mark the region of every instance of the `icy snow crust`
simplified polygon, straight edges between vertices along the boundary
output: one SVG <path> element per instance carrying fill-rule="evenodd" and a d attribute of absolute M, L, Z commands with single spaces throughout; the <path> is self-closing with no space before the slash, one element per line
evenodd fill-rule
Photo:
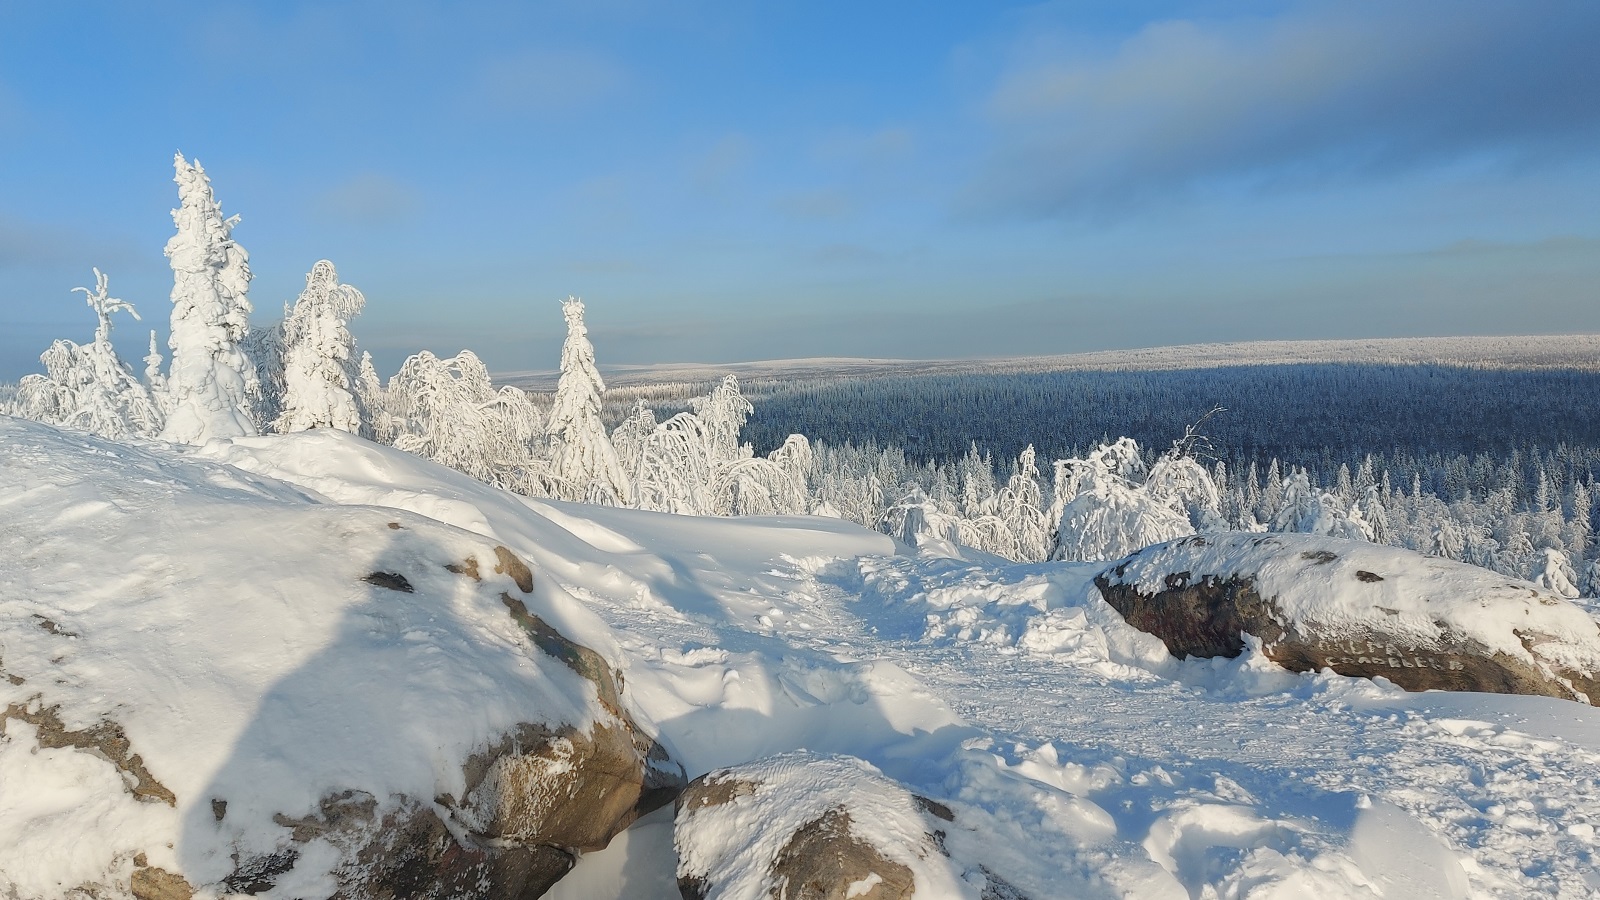
<path fill-rule="evenodd" d="M 533 612 L 623 669 L 629 708 L 693 775 L 795 752 L 858 758 L 912 791 L 951 807 L 951 873 L 981 895 L 982 865 L 1031 897 L 1247 898 L 1593 897 L 1600 888 L 1600 711 L 1549 697 L 1403 692 L 1364 680 L 1284 672 L 1252 649 L 1239 659 L 1179 662 L 1100 600 L 1091 580 L 1105 564 L 1016 565 L 968 551 L 916 552 L 836 519 L 698 519 L 518 498 L 414 457 L 342 434 L 315 432 L 214 443 L 183 456 L 161 448 L 134 449 L 0 418 L 0 669 L 26 677 L 19 687 L 0 677 L 4 704 L 42 692 L 77 721 L 114 717 L 179 806 L 133 801 L 106 760 L 73 750 L 37 750 L 31 726 L 10 721 L 0 747 L 0 891 L 54 898 L 122 853 L 219 872 L 228 864 L 208 804 L 214 782 L 276 809 L 313 801 L 319 783 L 367 775 L 421 797 L 459 777 L 459 754 L 519 718 L 582 720 L 593 711 L 540 698 L 589 696 L 569 673 L 532 659 L 493 596 L 507 587 L 418 584 L 416 596 L 380 591 L 357 580 L 376 567 L 417 574 L 502 542 L 534 568 Z M 557 898 L 677 898 L 671 808 L 644 818 L 605 850 L 586 855 L 549 896 Z M 325 897 L 333 886 L 311 879 L 281 883 L 263 897 Z M 341 706 L 329 688 L 347 683 L 373 702 Z M 829 780 L 796 763 L 794 791 Z M 264 772 L 271 789 L 245 783 L 243 762 Z M 36 612 L 79 637 L 40 629 Z M 225 838 L 265 843 L 268 831 Z"/>
<path fill-rule="evenodd" d="M 1332 640 L 1383 633 L 1414 638 L 1421 646 L 1436 645 L 1447 630 L 1479 641 L 1489 649 L 1540 667 L 1545 659 L 1579 671 L 1600 672 L 1600 628 L 1584 609 L 1530 583 L 1514 580 L 1484 569 L 1382 545 L 1309 535 L 1219 534 L 1177 540 L 1144 549 L 1108 573 L 1113 582 L 1130 585 L 1146 596 L 1165 590 L 1167 576 L 1186 571 L 1192 584 L 1208 577 L 1224 580 L 1251 578 L 1260 596 L 1271 601 L 1286 628 Z M 1519 633 L 1537 636 L 1538 657 L 1531 653 Z"/>

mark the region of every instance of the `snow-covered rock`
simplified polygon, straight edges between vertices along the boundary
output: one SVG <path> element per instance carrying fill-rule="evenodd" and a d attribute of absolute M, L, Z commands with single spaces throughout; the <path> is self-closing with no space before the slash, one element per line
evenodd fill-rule
<path fill-rule="evenodd" d="M 1581 608 L 1539 587 L 1472 566 L 1371 543 L 1308 535 L 1203 534 L 1149 547 L 1107 568 L 1094 580 L 1103 598 L 1131 624 L 1162 639 L 1173 656 L 1234 657 L 1244 651 L 1246 634 L 1256 636 L 1266 657 L 1293 671 L 1332 670 L 1344 675 L 1385 678 L 1412 692 L 1433 689 L 1540 695 L 1600 704 L 1600 626 Z"/>
<path fill-rule="evenodd" d="M 795 752 L 719 770 L 696 779 L 678 798 L 675 840 L 679 855 L 678 880 L 683 897 L 698 900 L 771 897 L 787 900 L 899 900 L 977 896 L 977 888 L 961 880 L 944 853 L 940 827 L 955 817 L 945 805 L 918 798 L 860 759 Z"/>
<path fill-rule="evenodd" d="M 558 593 L 517 554 L 480 535 L 397 509 L 331 504 L 303 489 L 154 446 L 145 449 L 0 416 L 0 897 L 186 897 L 273 890 L 275 896 L 535 897 L 570 868 L 577 853 L 601 848 L 639 814 L 671 800 L 683 775 L 636 717 L 609 660 L 559 632 Z"/>

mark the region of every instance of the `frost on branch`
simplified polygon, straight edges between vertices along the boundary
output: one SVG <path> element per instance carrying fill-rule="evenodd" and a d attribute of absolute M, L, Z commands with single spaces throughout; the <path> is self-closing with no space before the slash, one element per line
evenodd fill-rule
<path fill-rule="evenodd" d="M 305 287 L 292 309 L 286 310 L 282 328 L 284 385 L 282 407 L 274 423 L 275 430 L 286 433 L 318 427 L 329 427 L 357 434 L 362 430 L 362 413 L 355 386 L 359 376 L 353 356 L 354 340 L 346 325 L 362 310 L 365 300 L 359 289 L 339 283 L 333 262 L 323 259 L 313 265 Z"/>
<path fill-rule="evenodd" d="M 174 442 L 197 444 L 213 439 L 255 434 L 257 429 L 250 416 L 251 396 L 256 387 L 255 369 L 240 347 L 248 332 L 251 306 L 246 296 L 251 275 L 246 252 L 230 236 L 238 217 L 224 218 L 200 162 L 189 164 L 180 153 L 174 159 L 180 204 L 171 214 L 177 231 L 164 248 L 174 274 L 169 346 L 173 353 L 167 383 L 170 413 L 161 437 Z"/>

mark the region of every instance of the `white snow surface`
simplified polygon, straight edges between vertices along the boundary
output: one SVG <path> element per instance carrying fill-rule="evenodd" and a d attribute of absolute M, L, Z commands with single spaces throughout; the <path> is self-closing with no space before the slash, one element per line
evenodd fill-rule
<path fill-rule="evenodd" d="M 224 840 L 261 843 L 272 833 L 207 835 L 216 785 L 249 803 L 309 807 L 322 783 L 360 776 L 418 796 L 459 776 L 459 755 L 513 721 L 538 716 L 575 722 L 590 714 L 570 673 L 525 653 L 491 586 L 439 574 L 439 564 L 503 543 L 531 563 L 537 585 L 528 607 L 624 670 L 630 708 L 691 775 L 793 752 L 853 757 L 958 814 L 947 840 L 955 877 L 977 886 L 988 869 L 1031 897 L 1266 898 L 1595 897 L 1600 887 L 1600 711 L 1569 700 L 1497 695 L 1403 692 L 1381 682 L 1282 671 L 1253 650 L 1237 660 L 1177 662 L 1103 603 L 1090 580 L 1105 564 L 1015 564 L 969 551 L 919 552 L 839 520 L 808 517 L 703 519 L 519 498 L 402 452 L 329 431 L 234 439 L 188 450 L 119 444 L 0 418 L 0 666 L 25 682 L 0 681 L 0 705 L 41 693 L 81 725 L 100 715 L 116 720 L 179 805 L 133 802 L 106 761 L 74 750 L 38 750 L 29 727 L 12 720 L 0 742 L 0 894 L 55 897 L 83 879 L 113 880 L 139 849 L 155 864 L 225 872 Z M 644 818 L 605 850 L 585 855 L 552 898 L 676 898 L 671 809 Z M 403 596 L 358 581 L 371 569 L 405 572 L 419 590 Z M 324 897 L 332 886 L 308 877 L 259 896 Z M 47 633 L 36 614 L 78 636 Z"/>

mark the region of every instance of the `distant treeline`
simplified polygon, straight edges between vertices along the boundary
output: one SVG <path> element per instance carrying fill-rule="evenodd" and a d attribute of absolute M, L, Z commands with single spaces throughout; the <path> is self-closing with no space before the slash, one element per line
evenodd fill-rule
<path fill-rule="evenodd" d="M 1030 443 L 1044 460 L 1077 456 L 1094 445 L 1125 434 L 1151 450 L 1163 448 L 1214 405 L 1227 408 L 1204 426 L 1218 456 L 1235 469 L 1276 457 L 1328 480 L 1341 463 L 1355 467 L 1367 454 L 1382 454 L 1393 465 L 1409 458 L 1489 455 L 1502 460 L 1513 450 L 1561 448 L 1564 457 L 1579 449 L 1600 448 L 1600 373 L 1565 370 L 1519 371 L 1426 365 L 1318 364 L 1253 366 L 1146 372 L 1071 372 L 895 377 L 849 381 L 820 379 L 779 384 L 753 382 L 746 392 L 758 401 L 742 435 L 760 453 L 776 448 L 792 432 L 832 445 L 872 443 L 902 448 L 912 460 L 946 462 L 960 458 L 974 443 L 998 459 L 1012 459 Z"/>

